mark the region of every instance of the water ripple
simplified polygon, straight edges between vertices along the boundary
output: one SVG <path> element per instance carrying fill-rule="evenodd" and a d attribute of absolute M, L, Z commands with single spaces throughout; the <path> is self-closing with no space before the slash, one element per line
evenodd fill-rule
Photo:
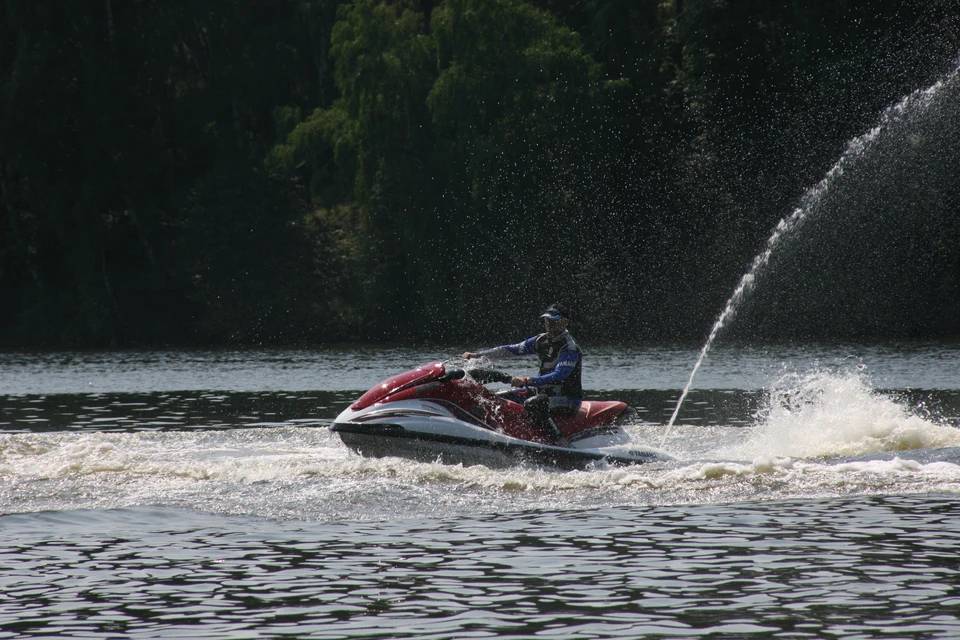
<path fill-rule="evenodd" d="M 179 635 L 210 637 L 292 634 L 320 638 L 600 637 L 820 637 L 840 633 L 872 637 L 880 632 L 916 637 L 954 637 L 959 633 L 956 553 L 960 550 L 960 510 L 955 496 L 930 495 L 681 507 L 620 508 L 566 512 L 526 512 L 445 520 L 310 524 L 223 518 L 151 509 L 5 516 L 0 537 L 0 622 L 0 637 L 72 636 L 115 633 L 134 638 Z"/>

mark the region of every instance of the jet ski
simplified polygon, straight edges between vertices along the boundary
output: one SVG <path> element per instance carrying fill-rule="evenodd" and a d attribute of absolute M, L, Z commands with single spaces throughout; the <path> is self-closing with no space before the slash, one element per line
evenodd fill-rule
<path fill-rule="evenodd" d="M 552 437 L 530 419 L 522 405 L 500 396 L 483 385 L 492 382 L 509 383 L 510 374 L 486 369 L 468 371 L 439 362 L 431 363 L 391 378 L 373 387 L 339 415 L 330 427 L 346 445 L 364 456 L 373 457 L 399 456 L 426 462 L 481 464 L 493 467 L 503 467 L 525 462 L 564 469 L 581 469 L 598 463 L 619 466 L 669 460 L 669 456 L 654 448 L 637 448 L 620 425 L 636 412 L 623 402 L 584 400 L 576 415 L 557 419 L 556 424 L 566 440 L 567 447 L 555 444 Z"/>

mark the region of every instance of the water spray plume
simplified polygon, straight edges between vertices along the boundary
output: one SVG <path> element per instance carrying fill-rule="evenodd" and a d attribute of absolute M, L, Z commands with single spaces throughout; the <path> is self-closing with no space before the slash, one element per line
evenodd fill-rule
<path fill-rule="evenodd" d="M 662 448 L 677 417 L 682 404 L 690 390 L 694 379 L 712 345 L 720 331 L 735 315 L 738 305 L 753 288 L 757 277 L 768 263 L 773 253 L 787 235 L 792 233 L 804 223 L 829 191 L 833 183 L 864 154 L 882 131 L 917 110 L 922 113 L 944 87 L 956 83 L 960 72 L 960 61 L 953 71 L 936 83 L 925 89 L 915 91 L 885 110 L 874 128 L 850 141 L 842 155 L 820 182 L 804 194 L 798 207 L 788 216 L 780 220 L 767 242 L 764 250 L 754 258 L 750 268 L 744 275 L 715 322 L 701 351 L 669 421 L 660 444 Z"/>

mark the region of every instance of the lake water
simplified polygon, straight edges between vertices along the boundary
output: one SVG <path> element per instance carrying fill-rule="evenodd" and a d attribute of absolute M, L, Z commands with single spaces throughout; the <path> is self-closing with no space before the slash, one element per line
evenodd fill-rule
<path fill-rule="evenodd" d="M 708 359 L 672 430 L 665 427 L 698 352 L 695 348 L 588 348 L 584 381 L 588 397 L 623 399 L 638 409 L 638 419 L 626 428 L 637 443 L 662 447 L 676 459 L 668 463 L 567 472 L 521 465 L 499 470 L 357 456 L 325 427 L 362 391 L 398 372 L 462 352 L 468 345 L 440 349 L 360 347 L 312 350 L 162 351 L 0 354 L 0 637 L 233 638 L 636 638 L 640 637 L 781 638 L 960 638 L 960 345 L 717 347 Z M 522 376 L 534 363 L 517 360 L 503 367 Z"/>

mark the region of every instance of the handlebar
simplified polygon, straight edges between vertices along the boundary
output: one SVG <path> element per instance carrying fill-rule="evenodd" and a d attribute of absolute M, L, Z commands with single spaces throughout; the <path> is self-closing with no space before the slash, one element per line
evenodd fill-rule
<path fill-rule="evenodd" d="M 513 377 L 512 375 L 504 372 L 491 369 L 481 368 L 477 368 L 466 371 L 475 381 L 481 384 L 485 384 L 495 382 L 510 384 Z"/>
<path fill-rule="evenodd" d="M 445 381 L 458 380 L 463 378 L 467 374 L 462 368 L 451 367 L 438 379 L 441 381 Z"/>

